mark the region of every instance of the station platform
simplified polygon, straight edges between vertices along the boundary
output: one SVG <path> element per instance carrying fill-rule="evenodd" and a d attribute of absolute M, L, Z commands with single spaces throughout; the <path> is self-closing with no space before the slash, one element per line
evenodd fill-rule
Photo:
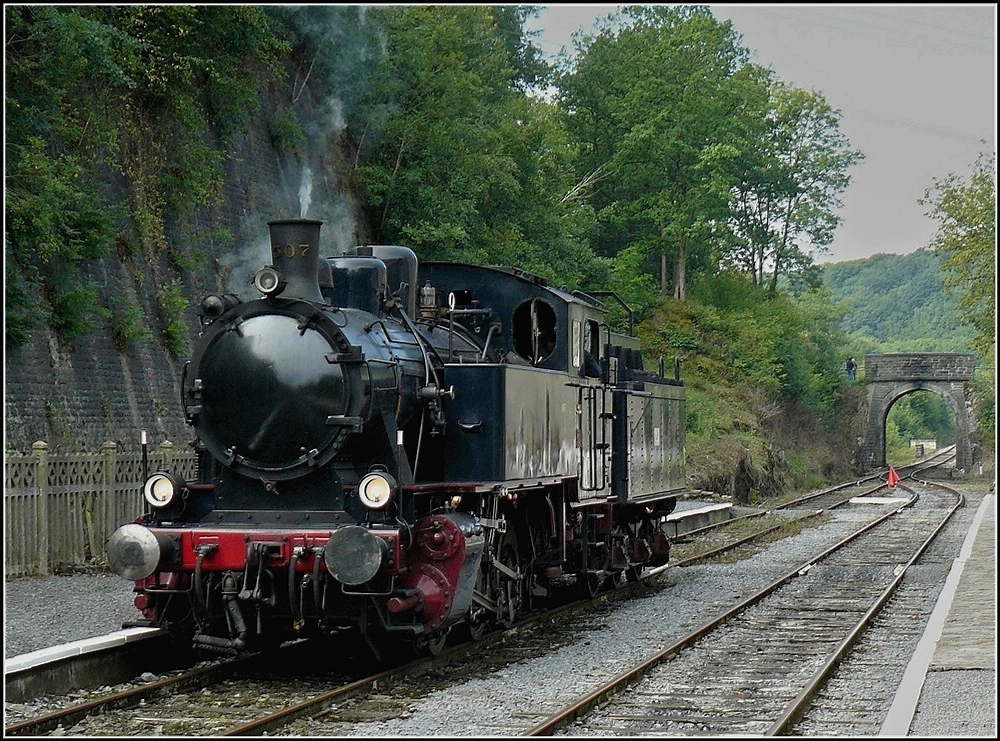
<path fill-rule="evenodd" d="M 667 516 L 664 525 L 664 530 L 667 535 L 673 538 L 731 518 L 731 505 L 727 503 L 717 503 L 685 508 L 674 512 Z"/>
<path fill-rule="evenodd" d="M 983 497 L 959 554 L 955 560 L 921 639 L 907 668 L 879 734 L 885 736 L 967 737 L 971 736 L 996 738 L 996 637 L 997 633 L 995 491 Z"/>

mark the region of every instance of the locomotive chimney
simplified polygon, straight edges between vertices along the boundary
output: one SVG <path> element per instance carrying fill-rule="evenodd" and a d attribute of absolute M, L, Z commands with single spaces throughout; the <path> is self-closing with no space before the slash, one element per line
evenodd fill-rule
<path fill-rule="evenodd" d="M 273 266 L 285 281 L 285 286 L 280 295 L 284 298 L 298 298 L 319 302 L 323 301 L 319 283 L 319 238 L 322 221 L 309 219 L 288 219 L 268 221 Z"/>

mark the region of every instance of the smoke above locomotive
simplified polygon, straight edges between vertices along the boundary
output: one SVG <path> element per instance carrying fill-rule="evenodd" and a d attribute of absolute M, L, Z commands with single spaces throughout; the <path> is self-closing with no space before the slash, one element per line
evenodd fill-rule
<path fill-rule="evenodd" d="M 568 580 L 591 592 L 666 562 L 670 547 L 662 524 L 684 486 L 683 383 L 645 369 L 637 339 L 610 330 L 605 305 L 589 294 L 552 288 L 544 279 L 514 268 L 418 261 L 412 250 L 398 245 L 362 245 L 335 256 L 320 255 L 320 220 L 287 219 L 268 222 L 272 258 L 252 279 L 259 297 L 245 301 L 232 294 L 209 294 L 200 303 L 200 334 L 182 379 L 182 400 L 198 457 L 197 475 L 189 482 L 174 471 L 157 471 L 143 483 L 147 511 L 109 540 L 109 561 L 117 573 L 134 582 L 139 624 L 159 626 L 205 650 L 234 653 L 303 636 L 321 636 L 343 630 L 359 630 L 378 654 L 387 639 L 404 639 L 420 649 L 437 651 L 454 628 L 474 637 L 489 627 L 510 625 Z"/>

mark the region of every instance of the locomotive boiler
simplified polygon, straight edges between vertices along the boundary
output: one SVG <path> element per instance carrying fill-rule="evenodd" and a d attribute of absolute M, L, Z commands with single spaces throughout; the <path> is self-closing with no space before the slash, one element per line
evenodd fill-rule
<path fill-rule="evenodd" d="M 202 649 L 233 654 L 301 637 L 358 629 L 377 651 L 386 639 L 400 639 L 426 651 L 438 651 L 454 627 L 475 638 L 491 626 L 505 626 L 567 584 L 591 594 L 667 561 L 670 544 L 662 525 L 684 487 L 684 389 L 675 368 L 673 379 L 644 369 L 637 339 L 610 330 L 605 305 L 592 295 L 552 287 L 543 279 L 515 268 L 418 261 L 412 250 L 394 245 L 362 246 L 338 256 L 319 256 L 320 220 L 292 219 L 269 222 L 272 260 L 253 277 L 259 298 L 244 301 L 231 294 L 211 294 L 200 301 L 200 335 L 182 380 L 182 404 L 199 458 L 196 480 L 185 481 L 174 471 L 156 471 L 142 485 L 147 512 L 115 532 L 107 543 L 109 564 L 133 585 L 141 624 L 160 627 Z"/>

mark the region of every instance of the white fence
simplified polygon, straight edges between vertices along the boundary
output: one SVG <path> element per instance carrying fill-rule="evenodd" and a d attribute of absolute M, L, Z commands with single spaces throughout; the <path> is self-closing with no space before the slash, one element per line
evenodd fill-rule
<path fill-rule="evenodd" d="M 106 442 L 99 453 L 50 454 L 46 442 L 35 442 L 31 455 L 5 455 L 5 577 L 37 576 L 89 566 L 106 565 L 106 541 L 118 526 L 134 521 L 145 510 L 141 489 L 144 470 L 142 452 L 120 454 L 115 442 Z M 165 441 L 147 454 L 147 471 L 165 470 L 173 472 L 187 480 L 194 480 L 197 463 L 194 452 L 175 453 L 171 442 Z"/>

